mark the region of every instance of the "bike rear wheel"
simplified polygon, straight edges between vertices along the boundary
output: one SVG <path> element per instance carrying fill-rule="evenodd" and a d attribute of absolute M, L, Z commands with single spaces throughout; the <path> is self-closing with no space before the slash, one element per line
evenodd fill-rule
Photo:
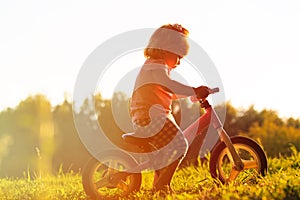
<path fill-rule="evenodd" d="M 242 182 L 252 181 L 256 178 L 258 174 L 264 177 L 267 171 L 267 161 L 266 156 L 263 150 L 260 145 L 253 140 L 249 138 L 240 136 L 236 136 L 231 138 L 231 140 L 235 149 L 241 158 L 244 165 L 244 170 L 239 171 L 234 168 L 234 164 L 233 159 L 229 151 L 224 142 L 219 143 L 213 150 L 211 154 L 210 163 L 210 172 L 212 177 L 219 180 L 222 184 L 226 183 L 230 181 L 238 180 Z"/>
<path fill-rule="evenodd" d="M 112 180 L 114 175 L 128 169 L 135 167 L 137 164 L 136 160 L 131 156 L 123 151 L 117 150 L 108 150 L 98 154 L 97 157 L 101 158 L 101 162 L 95 158 L 91 158 L 83 169 L 82 176 L 82 182 L 84 190 L 87 195 L 93 199 L 117 199 L 140 189 L 141 183 L 141 173 L 131 173 L 127 176 L 123 176 L 120 180 Z"/>

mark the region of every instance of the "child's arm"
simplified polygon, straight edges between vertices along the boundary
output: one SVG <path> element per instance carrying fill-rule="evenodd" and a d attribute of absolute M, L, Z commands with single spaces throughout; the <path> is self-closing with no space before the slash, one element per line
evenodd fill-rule
<path fill-rule="evenodd" d="M 208 88 L 204 86 L 201 86 L 196 88 L 189 86 L 186 85 L 174 80 L 172 80 L 168 74 L 168 70 L 167 72 L 166 68 L 161 68 L 159 69 L 151 70 L 152 75 L 155 80 L 155 82 L 163 86 L 169 90 L 169 91 L 175 95 L 173 95 L 174 99 L 183 98 L 191 96 L 207 96 L 208 94 Z"/>

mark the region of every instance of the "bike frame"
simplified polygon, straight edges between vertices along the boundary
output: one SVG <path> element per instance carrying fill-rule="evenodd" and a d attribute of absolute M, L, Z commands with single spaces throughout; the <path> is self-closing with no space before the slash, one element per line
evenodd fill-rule
<path fill-rule="evenodd" d="M 204 100 L 200 100 L 200 102 L 203 108 L 205 108 L 205 112 L 203 115 L 187 128 L 183 131 L 184 136 L 186 137 L 190 144 L 193 141 L 196 136 L 195 132 L 197 135 L 201 134 L 205 134 L 201 137 L 204 139 L 206 133 L 205 130 L 209 126 L 211 122 L 213 127 L 215 129 L 216 129 L 220 137 L 221 141 L 223 141 L 227 147 L 232 158 L 234 165 L 234 170 L 232 171 L 237 171 L 237 172 L 241 171 L 244 167 L 244 164 L 241 159 L 234 147 L 231 141 L 229 136 L 223 127 L 223 125 L 213 107 L 211 107 L 211 106 L 205 98 Z M 203 141 L 201 141 L 201 146 L 202 144 Z M 234 176 L 233 173 L 232 176 Z"/>

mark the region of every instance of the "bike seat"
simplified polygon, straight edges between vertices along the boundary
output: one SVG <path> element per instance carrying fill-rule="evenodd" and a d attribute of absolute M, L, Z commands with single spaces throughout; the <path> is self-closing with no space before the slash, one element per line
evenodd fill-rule
<path fill-rule="evenodd" d="M 141 136 L 137 134 L 134 132 L 130 132 L 132 133 L 127 133 L 122 135 L 122 139 L 123 138 L 125 142 L 137 145 L 148 145 L 150 141 L 150 138 L 146 137 L 147 138 L 143 137 L 139 137 Z"/>

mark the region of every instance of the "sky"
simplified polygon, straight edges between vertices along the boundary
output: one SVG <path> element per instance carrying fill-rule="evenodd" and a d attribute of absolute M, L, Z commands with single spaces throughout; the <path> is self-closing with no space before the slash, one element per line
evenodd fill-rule
<path fill-rule="evenodd" d="M 87 57 L 100 45 L 114 36 L 127 31 L 146 28 L 155 28 L 168 23 L 180 23 L 189 30 L 191 39 L 202 47 L 214 63 L 221 77 L 227 101 L 231 102 L 236 108 L 247 108 L 253 104 L 258 111 L 265 108 L 278 111 L 280 117 L 300 117 L 298 88 L 300 84 L 299 76 L 300 58 L 300 0 L 244 0 L 180 1 L 176 0 L 152 1 L 127 0 L 123 1 L 84 1 L 72 0 L 60 1 L 56 0 L 48 1 L 29 0 L 25 1 L 17 0 L 6 1 L 0 0 L 0 109 L 15 106 L 29 95 L 42 94 L 46 95 L 53 105 L 59 104 L 66 98 L 72 99 L 75 83 L 79 72 Z M 143 62 L 142 54 L 128 55 L 127 64 L 131 65 Z"/>

